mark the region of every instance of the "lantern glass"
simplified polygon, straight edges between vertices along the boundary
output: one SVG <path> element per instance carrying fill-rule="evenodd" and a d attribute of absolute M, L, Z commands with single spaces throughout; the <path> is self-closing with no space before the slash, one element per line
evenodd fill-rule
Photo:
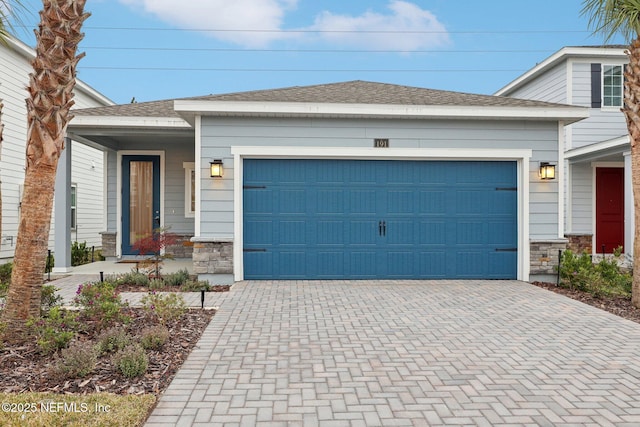
<path fill-rule="evenodd" d="M 219 178 L 223 176 L 223 165 L 222 160 L 217 159 L 211 162 L 210 163 L 210 173 L 211 177 L 215 178 Z"/>
<path fill-rule="evenodd" d="M 555 178 L 555 165 L 554 165 L 547 163 L 541 163 L 540 166 L 540 178 L 546 180 L 556 179 Z"/>

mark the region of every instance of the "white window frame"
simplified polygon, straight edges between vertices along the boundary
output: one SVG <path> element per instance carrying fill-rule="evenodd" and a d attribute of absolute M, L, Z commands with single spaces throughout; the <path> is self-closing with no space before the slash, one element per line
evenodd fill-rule
<path fill-rule="evenodd" d="M 71 214 L 70 223 L 70 230 L 74 231 L 77 230 L 77 217 L 78 187 L 77 183 L 72 183 L 71 185 L 69 201 L 70 207 L 70 216 Z M 75 197 L 73 196 L 75 192 Z"/>
<path fill-rule="evenodd" d="M 623 106 L 624 92 L 624 65 L 618 64 L 602 64 L 602 109 L 618 109 Z M 620 92 L 620 104 L 607 104 L 607 100 L 611 101 L 615 97 L 606 95 L 605 79 L 606 79 L 607 70 L 615 69 L 616 68 L 620 68 L 620 84 L 619 88 Z M 611 85 L 612 88 L 616 86 Z M 616 76 L 617 74 L 613 75 Z"/>
<path fill-rule="evenodd" d="M 196 192 L 195 183 L 196 178 L 195 175 L 195 162 L 183 162 L 183 167 L 185 171 L 185 194 L 185 218 L 195 218 L 195 203 L 196 197 L 195 190 Z M 192 180 L 192 174 L 194 179 Z"/>

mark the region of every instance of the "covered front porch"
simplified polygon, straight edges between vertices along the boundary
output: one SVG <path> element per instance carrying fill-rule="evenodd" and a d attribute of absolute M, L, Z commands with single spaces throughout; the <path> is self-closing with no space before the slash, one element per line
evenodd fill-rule
<path fill-rule="evenodd" d="M 130 271 L 136 264 L 122 261 L 135 261 L 138 252 L 133 246 L 138 239 L 159 229 L 166 230 L 176 235 L 176 242 L 164 250 L 177 260 L 165 262 L 168 270 L 186 268 L 193 273 L 192 253 L 194 248 L 191 239 L 195 234 L 196 187 L 195 173 L 195 132 L 192 126 L 174 113 L 172 100 L 143 104 L 133 104 L 136 108 L 128 109 L 126 105 L 96 109 L 78 110 L 68 129 L 68 141 L 73 140 L 100 150 L 104 153 L 104 225 L 102 234 L 102 253 L 107 261 L 72 268 L 70 251 L 72 238 L 69 226 L 55 226 L 55 260 L 54 273 L 82 274 L 86 271 L 113 274 Z M 59 162 L 55 203 L 56 220 L 69 217 L 71 210 L 71 144 L 67 144 Z"/>
<path fill-rule="evenodd" d="M 632 186 L 631 155 L 628 135 L 621 137 L 569 150 L 565 154 L 567 165 L 567 204 L 566 229 L 571 248 L 578 251 L 586 251 L 593 254 L 609 254 L 621 246 L 627 259 L 631 260 L 633 256 L 634 220 L 634 210 Z"/>

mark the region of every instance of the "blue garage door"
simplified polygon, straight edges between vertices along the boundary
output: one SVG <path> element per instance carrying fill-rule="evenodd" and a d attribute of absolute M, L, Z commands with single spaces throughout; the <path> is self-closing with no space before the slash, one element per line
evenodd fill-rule
<path fill-rule="evenodd" d="M 513 279 L 517 274 L 517 182 L 515 162 L 455 161 L 276 160 L 247 159 L 244 163 L 243 201 L 244 217 L 244 275 L 246 279 L 277 279 L 472 278 Z"/>

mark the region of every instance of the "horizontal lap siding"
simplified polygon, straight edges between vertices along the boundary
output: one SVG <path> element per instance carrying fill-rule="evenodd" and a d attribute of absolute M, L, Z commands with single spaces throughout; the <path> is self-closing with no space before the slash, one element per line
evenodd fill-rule
<path fill-rule="evenodd" d="M 2 235 L 14 237 L 14 243 L 18 227 L 20 188 L 23 184 L 24 176 L 27 124 L 25 100 L 28 95 L 26 89 L 32 69 L 28 58 L 0 44 L 0 98 L 4 105 L 1 119 L 5 126 L 0 161 L 0 179 L 2 187 Z M 98 233 L 104 229 L 104 209 L 102 161 L 102 152 L 75 143 L 72 152 L 72 181 L 78 185 L 78 222 L 81 226 L 78 231 L 78 241 L 86 241 L 91 245 L 97 245 L 100 241 Z M 85 108 L 103 105 L 81 90 L 76 89 L 74 98 L 75 104 L 74 108 Z M 0 259 L 12 257 L 15 248 L 9 241 L 0 240 Z M 53 238 L 55 219 L 53 219 L 48 246 L 53 247 Z M 93 161 L 96 165 L 95 169 L 89 168 Z M 76 238 L 76 232 L 72 232 L 72 239 Z"/>
<path fill-rule="evenodd" d="M 538 100 L 559 103 L 567 103 L 567 72 L 566 63 L 561 63 L 543 74 L 530 83 L 509 93 L 509 97 L 523 99 Z"/>
<path fill-rule="evenodd" d="M 532 213 L 530 221 L 532 239 L 542 239 L 557 238 L 558 229 L 557 192 L 557 180 L 541 185 L 537 173 L 540 160 L 557 162 L 558 132 L 557 124 L 552 122 L 512 121 L 469 121 L 367 120 L 295 119 L 218 119 L 204 117 L 202 131 L 202 177 L 201 236 L 211 238 L 233 238 L 233 159 L 230 146 L 282 146 L 301 147 L 326 147 L 331 154 L 331 147 L 373 147 L 373 138 L 389 138 L 391 148 L 449 148 L 534 149 L 530 165 L 530 181 L 531 185 L 530 202 Z M 224 159 L 225 171 L 224 178 L 220 180 L 210 179 L 208 172 L 209 161 L 215 158 Z"/>

